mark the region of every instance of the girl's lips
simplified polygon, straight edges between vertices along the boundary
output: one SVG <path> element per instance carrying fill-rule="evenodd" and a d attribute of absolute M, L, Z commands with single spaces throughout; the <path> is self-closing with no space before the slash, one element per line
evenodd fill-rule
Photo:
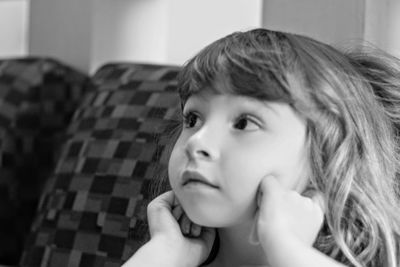
<path fill-rule="evenodd" d="M 182 176 L 182 185 L 184 186 L 192 182 L 195 183 L 200 183 L 204 184 L 213 188 L 219 188 L 219 186 L 214 183 L 198 172 L 196 171 L 185 170 Z"/>

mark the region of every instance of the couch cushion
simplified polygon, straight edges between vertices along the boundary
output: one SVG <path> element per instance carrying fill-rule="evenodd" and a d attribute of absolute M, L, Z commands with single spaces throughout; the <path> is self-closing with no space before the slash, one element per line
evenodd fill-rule
<path fill-rule="evenodd" d="M 47 186 L 20 266 L 121 266 L 147 238 L 146 207 L 150 199 L 149 192 L 151 182 L 165 171 L 169 152 L 164 141 L 157 143 L 163 133 L 168 122 L 174 121 L 174 114 L 179 105 L 179 101 L 176 91 L 176 75 L 179 69 L 173 66 L 161 66 L 125 63 L 127 64 L 110 64 L 103 67 L 94 75 L 93 80 L 97 87 L 96 91 L 87 95 L 80 107 L 76 112 L 68 130 L 71 136 L 63 150 L 62 155 L 54 174 Z"/>
<path fill-rule="evenodd" d="M 0 264 L 13 264 L 18 262 L 24 238 L 30 227 L 39 198 L 42 186 L 54 167 L 58 151 L 67 126 L 72 115 L 86 90 L 90 88 L 87 76 L 55 60 L 47 58 L 19 58 L 21 59 L 0 60 Z"/>

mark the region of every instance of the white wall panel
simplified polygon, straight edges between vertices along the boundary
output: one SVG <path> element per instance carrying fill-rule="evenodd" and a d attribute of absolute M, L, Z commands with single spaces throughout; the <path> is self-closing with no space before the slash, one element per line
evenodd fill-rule
<path fill-rule="evenodd" d="M 19 56 L 23 56 L 27 54 L 28 46 L 28 26 L 29 4 L 29 0 L 0 0 L 0 57 L 4 58 L 7 57 Z"/>

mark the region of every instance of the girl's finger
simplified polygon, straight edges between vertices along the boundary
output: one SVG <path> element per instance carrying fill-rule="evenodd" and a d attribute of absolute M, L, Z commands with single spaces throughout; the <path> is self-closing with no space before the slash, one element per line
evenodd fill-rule
<path fill-rule="evenodd" d="M 317 206 L 320 210 L 322 214 L 325 214 L 325 210 L 326 211 L 324 199 L 322 193 L 313 188 L 309 189 L 311 188 L 307 189 L 302 193 L 302 196 L 306 197 L 310 199 L 311 199 L 312 203 Z"/>
<path fill-rule="evenodd" d="M 178 221 L 179 221 L 181 216 L 182 216 L 183 212 L 183 210 L 181 206 L 179 205 L 177 205 L 174 209 L 173 207 L 172 213 L 174 218 Z"/>
<path fill-rule="evenodd" d="M 201 233 L 200 238 L 207 244 L 207 248 L 209 248 L 209 251 L 207 251 L 206 255 L 209 255 L 210 252 L 213 244 L 215 240 L 216 236 L 216 230 L 213 228 L 206 227 L 202 227 L 201 229 Z"/>
<path fill-rule="evenodd" d="M 197 225 L 199 224 L 192 223 L 190 233 L 191 237 L 199 237 L 201 233 L 201 226 Z"/>
<path fill-rule="evenodd" d="M 211 252 L 214 245 L 213 245 L 216 239 L 216 230 L 213 228 L 205 227 L 201 227 L 201 233 L 198 240 L 201 240 L 205 245 L 206 246 L 202 246 L 202 257 L 201 262 L 205 262 L 209 256 Z"/>
<path fill-rule="evenodd" d="M 256 245 L 260 244 L 259 238 L 258 235 L 258 231 L 257 227 L 259 218 L 259 213 L 257 210 L 257 213 L 256 213 L 252 228 L 251 229 L 249 237 L 249 243 L 252 245 Z"/>
<path fill-rule="evenodd" d="M 152 237 L 156 234 L 161 232 L 165 232 L 173 230 L 179 230 L 179 226 L 176 221 L 173 217 L 171 211 L 173 202 L 175 197 L 173 191 L 169 191 L 159 196 L 149 203 L 147 210 L 147 214 L 149 226 L 150 234 Z"/>
<path fill-rule="evenodd" d="M 326 210 L 325 203 L 323 196 L 321 192 L 315 192 L 317 193 L 313 194 L 311 198 L 315 204 L 317 204 L 319 208 L 320 208 L 322 213 L 325 214 Z"/>
<path fill-rule="evenodd" d="M 318 192 L 316 192 L 311 198 L 312 202 L 313 202 L 315 207 L 316 207 L 319 218 L 319 222 L 322 224 L 320 226 L 321 228 L 324 221 L 324 220 L 326 209 L 322 193 Z"/>
<path fill-rule="evenodd" d="M 191 223 L 190 219 L 188 218 L 186 214 L 183 214 L 181 218 L 180 224 L 181 230 L 184 235 L 188 235 L 190 231 Z"/>
<path fill-rule="evenodd" d="M 262 196 L 263 194 L 261 188 L 259 187 L 257 191 L 256 200 L 257 208 L 259 208 L 261 204 Z"/>
<path fill-rule="evenodd" d="M 264 177 L 261 181 L 259 189 L 260 192 L 257 201 L 258 201 L 260 202 L 259 206 L 261 206 L 263 202 L 267 201 L 267 199 L 276 195 L 282 193 L 283 189 L 282 186 L 274 176 L 270 175 Z"/>
<path fill-rule="evenodd" d="M 175 197 L 173 203 L 173 205 L 174 207 L 180 205 L 179 201 L 177 197 Z"/>
<path fill-rule="evenodd" d="M 151 207 L 164 208 L 171 210 L 172 207 L 175 200 L 175 196 L 173 192 L 172 191 L 168 191 L 160 195 L 151 202 Z"/>

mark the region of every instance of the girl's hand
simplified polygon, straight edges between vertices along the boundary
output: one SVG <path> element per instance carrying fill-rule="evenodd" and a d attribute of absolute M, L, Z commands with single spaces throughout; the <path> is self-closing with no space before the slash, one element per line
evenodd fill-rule
<path fill-rule="evenodd" d="M 155 199 L 149 204 L 147 209 L 148 215 L 149 228 L 151 236 L 150 242 L 156 242 L 158 247 L 164 250 L 159 252 L 165 254 L 168 259 L 171 263 L 179 263 L 183 266 L 198 266 L 205 261 L 210 253 L 215 237 L 215 230 L 213 229 L 202 227 L 191 222 L 183 211 L 172 191 L 168 191 Z M 159 251 L 153 254 L 158 255 Z M 164 266 L 168 265 L 166 261 Z"/>
<path fill-rule="evenodd" d="M 315 192 L 309 197 L 302 196 L 298 192 L 286 189 L 277 181 L 275 177 L 267 176 L 261 181 L 259 196 L 257 197 L 258 209 L 256 216 L 255 224 L 250 239 L 254 243 L 260 242 L 270 260 L 281 256 L 286 257 L 291 254 L 287 250 L 293 243 L 300 244 L 307 247 L 311 247 L 315 240 L 324 220 L 323 203 L 321 195 Z"/>

